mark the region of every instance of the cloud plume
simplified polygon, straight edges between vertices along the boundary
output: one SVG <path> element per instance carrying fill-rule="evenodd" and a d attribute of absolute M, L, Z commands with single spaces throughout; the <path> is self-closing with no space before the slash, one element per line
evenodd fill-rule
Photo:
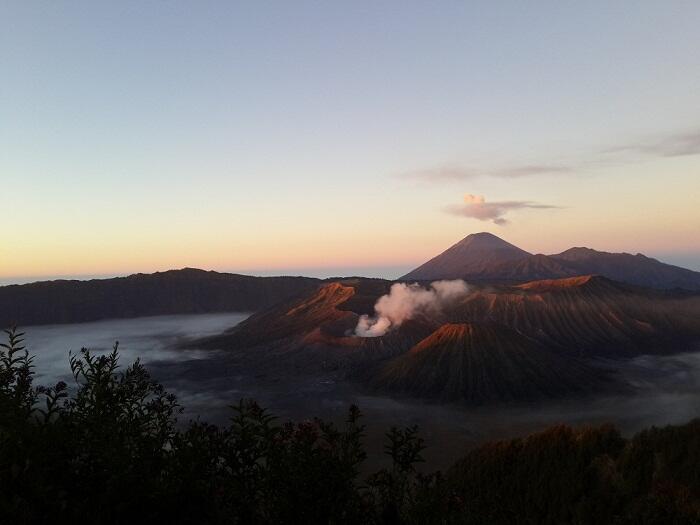
<path fill-rule="evenodd" d="M 362 337 L 376 337 L 384 335 L 390 330 L 399 326 L 405 321 L 420 316 L 434 317 L 440 314 L 443 308 L 465 296 L 469 293 L 469 288 L 463 280 L 455 280 L 451 281 L 435 281 L 427 289 L 417 284 L 396 283 L 391 286 L 389 293 L 379 298 L 375 305 L 375 316 L 362 315 L 355 329 L 355 335 Z"/>
<path fill-rule="evenodd" d="M 488 165 L 482 166 L 459 163 L 445 163 L 407 171 L 398 175 L 404 179 L 436 184 L 466 181 L 482 178 L 516 179 L 544 175 L 574 175 L 602 168 L 640 161 L 646 158 L 669 158 L 694 155 L 700 155 L 700 128 L 691 128 L 683 131 L 634 140 L 624 143 L 590 151 L 582 151 L 562 163 L 560 155 L 549 159 L 543 158 L 530 163 L 517 163 L 509 165 Z"/>
<path fill-rule="evenodd" d="M 614 148 L 606 150 L 605 153 L 616 153 L 628 151 L 638 152 L 643 154 L 664 157 L 674 157 L 700 154 L 700 129 L 695 131 L 685 132 L 658 138 L 653 140 L 640 141 L 636 143 L 630 143 L 621 147 Z"/>
<path fill-rule="evenodd" d="M 504 201 L 486 202 L 485 197 L 480 195 L 466 194 L 464 197 L 464 204 L 456 205 L 450 205 L 445 208 L 446 212 L 454 215 L 471 218 L 483 221 L 491 221 L 498 225 L 504 225 L 508 223 L 504 216 L 510 211 L 521 209 L 555 209 L 559 207 L 555 206 L 537 203 L 530 201 Z"/>
<path fill-rule="evenodd" d="M 470 180 L 479 177 L 516 178 L 546 174 L 565 174 L 574 171 L 571 167 L 563 165 L 529 164 L 512 166 L 498 169 L 483 169 L 457 164 L 445 164 L 443 165 L 414 170 L 403 173 L 404 178 L 419 180 L 426 182 L 440 182 Z"/>

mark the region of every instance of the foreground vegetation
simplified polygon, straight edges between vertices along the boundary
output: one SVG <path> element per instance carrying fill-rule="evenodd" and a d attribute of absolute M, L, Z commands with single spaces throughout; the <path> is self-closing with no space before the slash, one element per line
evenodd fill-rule
<path fill-rule="evenodd" d="M 524 438 L 488 444 L 473 450 L 444 474 L 422 474 L 417 471 L 424 445 L 415 428 L 389 429 L 386 448 L 393 465 L 363 479 L 359 469 L 366 457 L 360 411 L 352 406 L 342 427 L 318 420 L 282 424 L 251 400 L 233 405 L 230 424 L 224 428 L 196 421 L 184 426 L 175 423 L 181 410 L 175 398 L 154 381 L 138 361 L 120 370 L 117 350 L 99 357 L 84 349 L 69 358 L 76 388 L 59 383 L 50 388 L 33 386 L 32 359 L 22 345 L 22 334 L 10 329 L 7 343 L 0 348 L 0 523 L 134 523 L 149 520 L 155 523 L 484 523 L 620 523 L 700 523 L 700 420 L 682 426 L 650 429 L 626 440 L 611 426 L 576 430 L 561 426 Z"/>

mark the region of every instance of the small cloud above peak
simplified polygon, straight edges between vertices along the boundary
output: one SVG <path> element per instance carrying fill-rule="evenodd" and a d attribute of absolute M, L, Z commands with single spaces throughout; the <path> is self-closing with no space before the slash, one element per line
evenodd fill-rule
<path fill-rule="evenodd" d="M 476 219 L 482 221 L 490 221 L 500 226 L 508 224 L 508 220 L 504 216 L 509 212 L 513 210 L 526 209 L 555 209 L 560 207 L 551 205 L 537 203 L 532 201 L 501 201 L 487 202 L 483 195 L 465 194 L 463 199 L 465 204 L 457 205 L 450 205 L 445 208 L 445 212 L 454 215 Z"/>
<path fill-rule="evenodd" d="M 468 204 L 484 204 L 485 200 L 484 196 L 475 195 L 471 194 L 465 194 L 464 197 L 464 202 Z"/>

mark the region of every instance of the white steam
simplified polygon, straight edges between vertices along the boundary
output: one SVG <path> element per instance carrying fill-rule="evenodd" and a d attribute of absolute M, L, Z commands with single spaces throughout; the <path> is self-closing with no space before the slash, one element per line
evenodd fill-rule
<path fill-rule="evenodd" d="M 375 305 L 376 316 L 361 315 L 355 330 L 355 335 L 362 337 L 375 337 L 385 335 L 390 329 L 400 326 L 403 322 L 419 315 L 430 316 L 435 316 L 440 314 L 444 306 L 456 301 L 470 293 L 467 284 L 462 280 L 443 281 L 434 281 L 427 289 L 417 284 L 396 283 L 391 286 L 389 293 L 379 298 Z"/>

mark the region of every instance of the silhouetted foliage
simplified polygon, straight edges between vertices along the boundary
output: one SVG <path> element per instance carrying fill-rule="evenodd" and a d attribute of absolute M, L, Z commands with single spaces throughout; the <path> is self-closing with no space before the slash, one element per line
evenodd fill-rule
<path fill-rule="evenodd" d="M 134 523 L 148 520 L 155 523 L 363 523 L 466 523 L 483 524 L 516 523 L 634 524 L 700 523 L 700 419 L 681 426 L 649 429 L 626 440 L 611 426 L 575 430 L 561 425 L 524 438 L 486 444 L 471 451 L 445 474 L 419 472 L 424 444 L 416 427 L 389 429 L 385 450 L 392 464 L 364 479 L 359 472 L 366 456 L 362 441 L 364 434 L 359 408 L 351 406 L 345 423 L 339 427 L 319 419 L 283 424 L 252 400 L 242 400 L 233 406 L 229 425 L 217 426 L 198 421 L 178 426 L 177 417 L 181 411 L 176 399 L 153 380 L 138 360 L 123 370 L 119 366 L 118 345 L 108 355 L 96 355 L 85 349 L 69 358 L 76 386 L 33 387 L 33 360 L 23 345 L 23 333 L 9 329 L 7 343 L 0 346 L 0 520 L 4 523 Z"/>

